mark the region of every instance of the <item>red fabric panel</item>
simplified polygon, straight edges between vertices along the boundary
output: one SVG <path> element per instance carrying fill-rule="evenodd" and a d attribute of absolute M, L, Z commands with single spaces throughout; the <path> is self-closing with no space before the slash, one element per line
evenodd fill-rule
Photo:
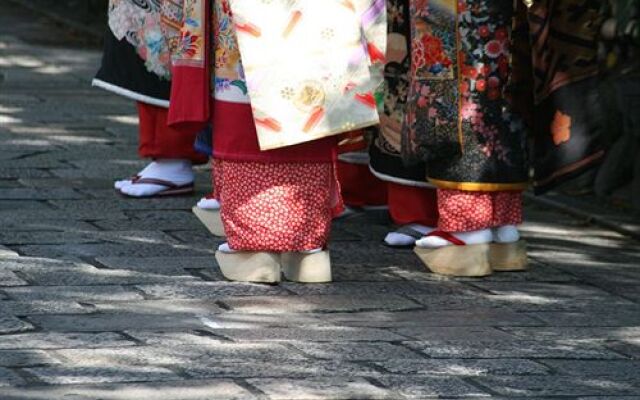
<path fill-rule="evenodd" d="M 438 226 L 438 210 L 436 190 L 429 188 L 424 188 L 404 185 L 388 182 L 388 192 L 389 212 L 392 220 L 395 224 L 404 225 L 414 223 L 432 227 Z"/>
<path fill-rule="evenodd" d="M 338 178 L 340 183 L 343 198 L 346 205 L 355 207 L 370 206 L 379 206 L 387 204 L 387 184 L 373 175 L 367 165 L 349 163 L 338 160 L 337 165 Z"/>
<path fill-rule="evenodd" d="M 227 102 L 214 99 L 212 116 L 214 157 L 217 159 L 233 161 L 274 162 L 331 162 L 336 158 L 338 138 L 334 136 L 283 148 L 265 151 L 260 151 L 251 108 L 249 104 Z"/>
<path fill-rule="evenodd" d="M 198 131 L 190 131 L 193 133 L 186 133 L 180 130 L 173 129 L 167 125 L 168 110 L 164 108 L 138 102 L 137 105 L 139 117 L 139 147 L 138 151 L 141 158 L 163 159 L 188 159 L 197 164 L 206 163 L 209 158 L 194 150 L 194 142 Z"/>
<path fill-rule="evenodd" d="M 221 208 L 221 216 L 229 245 L 234 250 L 250 251 L 293 252 L 325 248 L 329 235 L 334 206 L 333 192 L 336 185 L 333 165 L 329 163 L 264 163 L 224 161 L 215 159 L 214 164 L 214 171 Z"/>
<path fill-rule="evenodd" d="M 485 192 L 450 190 L 438 189 L 438 205 L 440 217 L 438 228 L 443 231 L 450 232 L 465 232 L 485 229 L 508 225 L 517 225 L 522 223 L 522 191 Z"/>
<path fill-rule="evenodd" d="M 211 50 L 211 32 L 210 19 L 208 15 L 203 18 L 204 30 L 203 44 L 205 51 L 205 55 L 201 65 L 173 64 L 171 74 L 171 83 L 170 106 L 168 116 L 168 122 L 171 127 L 186 132 L 199 131 L 205 128 L 210 120 L 211 86 L 211 68 L 210 64 Z M 209 0 L 205 0 L 205 10 L 211 9 Z"/>

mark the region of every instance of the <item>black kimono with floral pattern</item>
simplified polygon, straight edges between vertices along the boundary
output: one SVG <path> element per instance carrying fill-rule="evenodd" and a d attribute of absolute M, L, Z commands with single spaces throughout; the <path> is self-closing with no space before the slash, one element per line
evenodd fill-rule
<path fill-rule="evenodd" d="M 525 128 L 511 106 L 508 89 L 512 83 L 510 47 L 514 0 L 389 0 L 390 25 L 389 66 L 387 70 L 387 91 L 381 132 L 372 149 L 372 167 L 376 172 L 392 163 L 379 162 L 381 155 L 401 155 L 405 165 L 413 165 L 413 177 L 416 167 L 420 169 L 423 181 L 428 180 L 439 188 L 480 191 L 519 190 L 526 187 L 528 179 Z M 408 58 L 401 61 L 403 36 Z"/>

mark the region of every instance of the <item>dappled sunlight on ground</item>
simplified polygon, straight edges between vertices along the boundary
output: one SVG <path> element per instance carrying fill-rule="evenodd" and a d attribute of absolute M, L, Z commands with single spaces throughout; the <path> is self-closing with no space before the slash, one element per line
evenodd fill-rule
<path fill-rule="evenodd" d="M 131 200 L 113 191 L 113 180 L 133 175 L 146 164 L 137 158 L 137 118 L 134 104 L 89 86 L 101 55 L 97 51 L 29 45 L 5 34 L 0 31 L 0 162 L 0 399 L 280 399 L 320 399 L 511 398 L 636 399 L 640 383 L 640 243 L 585 220 L 529 203 L 526 208 L 527 221 L 521 229 L 529 247 L 530 269 L 526 272 L 498 273 L 482 279 L 441 277 L 430 273 L 410 250 L 388 249 L 381 241 L 391 226 L 384 212 L 362 213 L 335 223 L 331 244 L 334 284 L 307 285 L 285 282 L 276 286 L 227 282 L 221 277 L 213 253 L 223 239 L 212 237 L 189 211 L 201 196 L 211 191 L 208 165 L 197 168 L 197 194 L 176 198 Z"/>

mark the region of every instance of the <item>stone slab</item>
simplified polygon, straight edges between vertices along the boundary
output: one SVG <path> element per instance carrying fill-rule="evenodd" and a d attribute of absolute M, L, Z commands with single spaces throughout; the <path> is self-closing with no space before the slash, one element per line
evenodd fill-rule
<path fill-rule="evenodd" d="M 425 355 L 395 343 L 381 342 L 370 343 L 364 342 L 313 342 L 299 341 L 297 342 L 292 342 L 291 345 L 309 356 L 317 359 L 332 360 L 363 361 L 377 361 L 394 360 L 398 359 L 402 362 L 410 362 L 410 360 L 420 360 L 425 358 Z"/>
<path fill-rule="evenodd" d="M 438 296 L 410 294 L 406 296 L 421 304 L 424 308 L 435 311 L 446 310 L 467 310 L 489 308 L 496 308 L 519 312 L 579 311 L 588 312 L 607 312 L 625 310 L 638 310 L 638 304 L 620 297 L 613 297 L 604 301 L 600 299 L 576 299 L 561 297 L 554 298 L 520 293 L 510 295 L 480 294 L 473 296 L 450 296 L 442 295 Z M 525 314 L 536 319 L 535 314 Z"/>
<path fill-rule="evenodd" d="M 51 200 L 50 203 L 57 208 L 61 210 L 82 210 L 93 211 L 98 210 L 109 211 L 132 210 L 189 210 L 193 207 L 195 199 L 190 196 L 161 198 L 144 198 L 133 201 L 118 194 L 114 191 L 108 191 L 112 194 L 110 198 L 75 200 Z M 130 176 L 131 172 L 128 174 L 122 176 Z"/>
<path fill-rule="evenodd" d="M 178 380 L 178 376 L 173 372 L 166 368 L 147 366 L 121 366 L 113 367 L 109 366 L 87 367 L 76 367 L 52 366 L 48 367 L 26 368 L 29 373 L 34 375 L 40 380 L 49 384 L 87 384 L 117 382 L 138 382 L 142 381 L 146 382 Z"/>
<path fill-rule="evenodd" d="M 403 281 L 401 282 L 337 282 L 330 284 L 306 284 L 286 283 L 282 285 L 287 289 L 297 294 L 306 296 L 313 295 L 349 295 L 355 293 L 360 295 L 373 297 L 377 296 L 414 294 L 429 295 L 447 295 L 456 294 L 460 295 L 478 293 L 477 291 L 473 289 L 454 282 L 445 283 L 427 282 L 409 282 Z"/>
<path fill-rule="evenodd" d="M 25 219 L 20 220 L 20 219 L 11 220 L 6 218 L 2 220 L 3 228 L 6 232 L 27 232 L 31 231 L 40 232 L 46 231 L 53 232 L 76 231 L 87 231 L 96 230 L 96 226 L 84 221 L 65 219 L 60 219 L 52 210 L 50 217 L 42 219 L 33 218 Z M 125 216 L 121 214 L 123 218 Z"/>
<path fill-rule="evenodd" d="M 23 212 L 27 212 L 32 210 L 36 211 L 45 210 L 53 210 L 47 203 L 43 201 L 33 200 L 0 200 L 0 211 L 19 210 Z"/>
<path fill-rule="evenodd" d="M 213 256 L 207 256 L 195 257 L 99 257 L 96 259 L 100 264 L 108 268 L 143 272 L 173 276 L 178 276 L 187 275 L 187 269 L 203 270 L 204 269 L 217 271 L 217 265 Z"/>
<path fill-rule="evenodd" d="M 0 171 L 0 179 L 8 179 L 31 178 L 43 178 L 52 177 L 51 173 L 47 170 L 36 169 L 32 168 L 27 169 L 13 168 L 2 168 Z M 46 143 L 42 145 L 47 145 Z"/>
<path fill-rule="evenodd" d="M 423 327 L 445 327 L 468 326 L 472 327 L 487 326 L 539 326 L 541 322 L 524 314 L 513 312 L 509 310 L 493 309 L 474 309 L 469 310 L 427 311 L 423 310 L 390 312 L 386 311 L 376 311 L 357 313 L 334 313 L 326 318 L 334 323 L 349 326 L 368 326 L 387 327 L 397 329 L 406 328 L 410 329 L 427 330 Z"/>
<path fill-rule="evenodd" d="M 490 394 L 470 384 L 459 378 L 455 377 L 437 377 L 416 375 L 412 376 L 399 376 L 390 375 L 377 378 L 384 386 L 399 394 L 398 398 L 415 399 L 438 398 L 489 398 Z"/>
<path fill-rule="evenodd" d="M 110 332 L 92 333 L 70 333 L 48 332 L 34 332 L 14 335 L 4 335 L 0 341 L 0 350 L 19 349 L 49 349 L 72 348 L 120 347 L 131 346 L 135 344 L 120 334 Z"/>
<path fill-rule="evenodd" d="M 498 362 L 494 360 L 472 359 L 449 359 L 427 360 L 413 360 L 391 359 L 393 360 L 379 361 L 374 363 L 392 374 L 411 376 L 419 375 L 442 376 L 480 376 L 503 375 L 546 375 L 550 373 L 550 369 L 539 363 L 530 360 L 520 359 L 503 359 Z"/>
<path fill-rule="evenodd" d="M 382 297 L 372 297 L 356 295 L 338 295 L 312 296 L 257 296 L 221 299 L 221 302 L 234 312 L 242 312 L 255 314 L 270 313 L 326 312 L 346 311 L 350 312 L 380 310 L 405 310 L 419 307 L 416 303 L 404 297 L 396 295 L 389 295 Z"/>
<path fill-rule="evenodd" d="M 4 269 L 0 269 L 0 287 L 5 286 L 3 287 L 21 286 L 29 284 L 13 272 Z"/>
<path fill-rule="evenodd" d="M 20 367 L 35 366 L 51 364 L 59 364 L 60 362 L 57 358 L 52 357 L 50 353 L 40 350 L 0 350 L 0 367 L 9 367 L 13 368 Z"/>
<path fill-rule="evenodd" d="M 506 341 L 513 340 L 513 336 L 493 327 L 483 326 L 467 326 L 437 327 L 426 326 L 422 327 L 416 327 L 394 328 L 390 329 L 394 332 L 405 337 L 409 341 L 456 341 L 472 343 L 481 342 L 490 338 L 490 340 L 502 340 Z"/>
<path fill-rule="evenodd" d="M 6 210 L 0 209 L 0 220 L 1 224 L 22 222 L 27 223 L 45 223 L 52 220 L 68 220 L 72 221 L 77 220 L 96 221 L 116 219 L 120 220 L 129 218 L 121 211 L 107 211 L 95 212 L 95 210 L 79 210 L 69 209 L 65 210 L 49 209 L 41 206 L 36 209 L 18 209 Z"/>
<path fill-rule="evenodd" d="M 6 288 L 3 291 L 12 299 L 22 301 L 105 301 L 114 300 L 119 301 L 142 300 L 143 296 L 137 291 L 131 288 L 115 285 L 105 285 L 103 286 L 67 286 L 63 288 L 52 286 L 30 286 Z"/>
<path fill-rule="evenodd" d="M 196 380 L 121 384 L 43 386 L 11 388 L 0 388 L 0 397 L 4 400 L 94 400 L 98 399 L 109 400 L 154 399 L 171 400 L 255 400 L 259 398 L 231 380 L 214 379 L 216 380 Z"/>
<path fill-rule="evenodd" d="M 190 314 L 196 316 L 208 316 L 219 313 L 226 312 L 225 308 L 221 307 L 215 302 L 204 300 L 151 300 L 129 301 L 124 302 L 120 301 L 98 302 L 91 302 L 90 307 L 94 312 L 98 312 L 102 315 L 119 314 L 142 314 L 147 316 L 160 315 L 185 315 Z"/>
<path fill-rule="evenodd" d="M 42 200 L 75 199 L 81 199 L 85 197 L 72 188 L 60 187 L 58 188 L 6 188 L 0 189 L 0 199 L 5 200 Z M 19 161 L 29 164 L 29 159 L 27 158 Z M 42 166 L 34 165 L 30 165 L 31 168 L 43 168 Z M 18 161 L 11 161 L 10 164 L 16 164 Z M 0 168 L 4 167 L 0 162 Z M 44 168 L 48 168 L 50 166 L 44 166 Z"/>
<path fill-rule="evenodd" d="M 563 375 L 585 377 L 607 377 L 612 376 L 626 380 L 640 382 L 640 360 L 570 360 L 548 359 L 538 360 L 549 367 L 558 375 Z"/>
<path fill-rule="evenodd" d="M 151 256 L 167 256 L 171 257 L 192 256 L 195 254 L 209 254 L 213 255 L 213 249 L 196 249 L 183 245 L 150 244 L 145 243 L 141 244 L 77 244 L 73 245 L 69 244 L 55 245 L 30 245 L 18 246 L 18 251 L 22 254 L 29 256 L 57 258 L 67 256 L 81 257 L 128 256 L 138 257 Z"/>
<path fill-rule="evenodd" d="M 224 329 L 208 328 L 211 332 L 234 341 L 263 341 L 272 342 L 302 341 L 315 342 L 342 341 L 396 341 L 404 339 L 403 337 L 391 332 L 385 330 L 370 328 L 323 327 L 315 327 L 297 328 L 293 327 L 283 328 L 270 328 L 266 327 L 258 330 L 254 329 Z"/>
<path fill-rule="evenodd" d="M 95 222 L 95 225 L 104 230 L 160 230 L 164 231 L 171 230 L 187 229 L 192 230 L 200 230 L 204 231 L 204 227 L 191 212 L 190 209 L 181 211 L 171 210 L 154 211 L 144 210 L 131 210 L 127 211 L 127 215 L 131 218 L 125 221 L 105 220 Z"/>
<path fill-rule="evenodd" d="M 203 329 L 207 326 L 202 323 L 198 317 L 188 313 L 178 313 L 168 312 L 161 314 L 156 313 L 151 315 L 142 312 L 134 313 L 122 313 L 70 315 L 34 315 L 29 317 L 29 320 L 38 326 L 50 332 L 86 332 L 119 331 L 130 329 L 160 330 L 165 329 Z"/>
<path fill-rule="evenodd" d="M 25 316 L 43 314 L 82 314 L 92 312 L 94 310 L 90 307 L 84 306 L 76 302 L 70 301 L 18 301 L 7 300 L 0 302 L 0 313 L 11 314 L 17 316 Z"/>
<path fill-rule="evenodd" d="M 533 359 L 540 358 L 589 359 L 621 359 L 620 355 L 607 349 L 603 345 L 566 341 L 528 341 L 524 340 L 514 341 L 501 340 L 497 341 L 490 337 L 483 340 L 479 339 L 473 342 L 435 341 L 428 342 L 424 341 L 405 342 L 405 345 L 412 349 L 419 351 L 432 358 L 477 358 L 481 359 L 490 358 L 529 358 Z"/>
<path fill-rule="evenodd" d="M 476 377 L 470 379 L 500 395 L 510 398 L 540 396 L 612 396 L 635 395 L 640 392 L 637 382 L 620 380 L 610 377 L 587 378 L 581 377 L 537 376 L 511 377 Z"/>
<path fill-rule="evenodd" d="M 531 282 L 477 282 L 472 284 L 482 289 L 498 295 L 510 295 L 515 296 L 519 295 L 528 296 L 537 296 L 547 298 L 569 298 L 574 299 L 583 298 L 590 299 L 599 298 L 605 300 L 612 297 L 609 293 L 595 287 L 576 283 L 575 284 L 561 283 Z"/>
<path fill-rule="evenodd" d="M 99 367 L 103 365 L 149 365 L 169 367 L 173 366 L 208 365 L 219 363 L 243 363 L 250 359 L 255 362 L 281 360 L 287 362 L 306 359 L 303 355 L 281 344 L 269 343 L 242 343 L 216 342 L 211 340 L 200 345 L 187 345 L 183 343 L 172 346 L 165 346 L 166 342 L 151 346 L 139 346 L 122 348 L 82 349 L 70 349 L 56 350 L 53 354 L 70 365 L 76 366 Z"/>
<path fill-rule="evenodd" d="M 275 400 L 289 400 L 293 399 L 302 400 L 335 400 L 352 399 L 356 400 L 397 399 L 396 394 L 392 392 L 373 385 L 368 381 L 362 378 L 347 378 L 343 377 L 315 378 L 308 379 L 249 379 L 248 382 L 267 395 L 268 399 Z"/>
<path fill-rule="evenodd" d="M 542 312 L 528 314 L 543 321 L 548 325 L 552 325 L 556 327 L 569 326 L 591 326 L 595 327 L 599 326 L 622 327 L 640 325 L 640 314 L 637 307 L 633 306 L 628 309 L 621 308 L 607 312 L 607 310 L 585 310 L 581 312 Z"/>
<path fill-rule="evenodd" d="M 0 245 L 0 257 L 4 257 L 2 258 L 9 257 L 17 257 L 19 254 L 13 250 L 3 245 Z"/>
<path fill-rule="evenodd" d="M 625 356 L 636 360 L 640 360 L 640 339 L 630 339 L 622 340 L 614 342 L 609 342 L 607 345 L 608 348 L 616 352 Z"/>
<path fill-rule="evenodd" d="M 356 363 L 324 361 L 280 360 L 275 361 L 263 360 L 256 360 L 250 363 L 243 362 L 237 363 L 217 362 L 206 365 L 200 364 L 193 364 L 180 369 L 189 376 L 198 379 L 217 377 L 230 378 L 302 378 L 323 376 L 332 377 L 376 376 L 381 375 L 377 370 L 365 365 Z"/>
<path fill-rule="evenodd" d="M 502 330 L 520 339 L 527 340 L 561 340 L 594 342 L 595 341 L 640 339 L 640 325 L 622 327 L 599 327 L 589 326 L 569 327 L 565 326 L 535 327 L 501 327 Z"/>
<path fill-rule="evenodd" d="M 196 278 L 185 273 L 183 276 L 168 276 L 160 274 L 123 270 L 109 270 L 92 267 L 74 267 L 70 268 L 60 267 L 55 269 L 31 268 L 25 268 L 20 271 L 21 276 L 33 285 L 46 286 L 81 286 L 104 285 L 122 285 L 145 284 L 172 283 L 195 280 Z"/>
<path fill-rule="evenodd" d="M 5 314 L 0 314 L 0 334 L 16 333 L 21 332 L 29 331 L 34 329 L 33 325 L 11 315 Z"/>
<path fill-rule="evenodd" d="M 406 270 L 406 266 L 394 265 L 386 266 L 345 263 L 340 260 L 334 258 L 332 261 L 332 275 L 334 282 L 378 282 L 403 281 L 402 272 Z"/>
<path fill-rule="evenodd" d="M 287 293 L 282 286 L 273 286 L 232 282 L 186 282 L 182 284 L 160 285 L 139 285 L 136 287 L 150 297 L 161 299 L 165 298 L 184 299 L 217 299 L 226 298 L 234 296 L 282 295 Z"/>
<path fill-rule="evenodd" d="M 0 387 L 10 386 L 21 385 L 25 383 L 23 379 L 13 371 L 9 369 L 0 367 Z"/>
<path fill-rule="evenodd" d="M 156 331 L 132 330 L 124 331 L 128 336 L 145 345 L 161 347 L 199 346 L 205 348 L 212 346 L 216 346 L 222 342 L 228 342 L 226 339 L 214 336 L 208 332 L 202 331 L 178 330 Z"/>
<path fill-rule="evenodd" d="M 81 244 L 100 243 L 104 242 L 111 243 L 117 243 L 129 245 L 138 243 L 143 244 L 174 245 L 179 243 L 174 238 L 162 232 L 154 231 L 120 231 L 102 232 L 98 231 L 94 228 L 87 231 L 82 231 L 78 230 L 61 232 L 51 231 L 8 232 L 0 232 L 0 242 L 9 245 L 43 245 L 66 244 Z"/>

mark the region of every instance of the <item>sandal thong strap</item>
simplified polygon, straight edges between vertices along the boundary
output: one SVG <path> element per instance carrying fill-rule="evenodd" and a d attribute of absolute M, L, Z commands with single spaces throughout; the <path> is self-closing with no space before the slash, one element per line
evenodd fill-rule
<path fill-rule="evenodd" d="M 193 186 L 193 182 L 181 185 L 165 180 L 153 178 L 143 178 L 141 177 L 132 182 L 132 184 L 150 184 L 162 186 L 166 187 L 169 189 L 178 189 L 185 188 Z"/>
<path fill-rule="evenodd" d="M 448 241 L 454 245 L 459 246 L 465 246 L 466 244 L 464 241 L 456 237 L 452 234 L 448 232 L 437 230 L 436 230 L 428 234 L 424 237 L 436 236 Z"/>

